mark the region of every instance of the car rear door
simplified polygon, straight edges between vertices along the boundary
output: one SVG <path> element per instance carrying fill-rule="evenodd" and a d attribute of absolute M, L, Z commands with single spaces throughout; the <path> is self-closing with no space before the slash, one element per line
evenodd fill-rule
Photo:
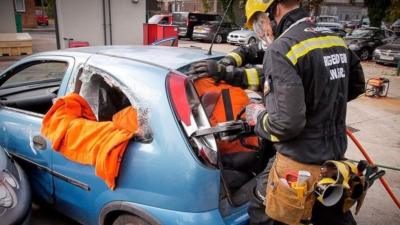
<path fill-rule="evenodd" d="M 33 57 L 9 69 L 0 76 L 0 101 L 2 104 L 0 107 L 0 144 L 8 150 L 25 167 L 33 189 L 39 196 L 43 197 L 45 201 L 52 203 L 53 186 L 52 171 L 51 167 L 52 159 L 52 154 L 51 143 L 47 142 L 41 134 L 40 130 L 44 114 L 38 112 L 36 107 L 29 105 L 29 101 L 34 102 L 34 105 L 42 100 L 52 96 L 56 97 L 59 92 L 62 80 L 66 82 L 74 67 L 74 58 L 55 56 L 39 56 Z M 42 78 L 49 78 L 49 83 L 46 83 Z M 51 98 L 49 104 L 51 107 Z"/>

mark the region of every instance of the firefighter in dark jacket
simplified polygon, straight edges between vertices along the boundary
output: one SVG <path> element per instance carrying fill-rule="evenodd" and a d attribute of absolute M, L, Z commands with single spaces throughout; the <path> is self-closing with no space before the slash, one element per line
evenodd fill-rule
<path fill-rule="evenodd" d="M 274 188 L 274 184 L 271 180 L 270 169 L 280 177 L 284 176 L 275 168 L 282 168 L 281 163 L 278 158 L 305 166 L 321 165 L 325 160 L 343 160 L 347 146 L 346 127 L 345 123 L 346 119 L 347 102 L 352 100 L 364 92 L 365 83 L 364 76 L 359 59 L 346 45 L 340 37 L 324 34 L 318 31 L 305 10 L 299 8 L 299 0 L 248 0 L 246 6 L 247 26 L 253 28 L 257 33 L 266 30 L 264 20 L 275 20 L 277 24 L 274 34 L 275 39 L 265 52 L 263 67 L 265 79 L 264 90 L 265 110 L 253 110 L 253 115 L 246 115 L 252 118 L 256 118 L 256 126 L 255 130 L 258 135 L 273 142 L 277 153 L 276 159 L 271 161 L 260 178 L 255 191 L 255 197 L 251 203 L 249 211 L 251 224 L 280 224 L 269 217 L 265 212 L 265 205 L 269 208 L 265 198 L 269 188 Z M 340 204 L 330 207 L 326 207 L 316 201 L 313 208 L 311 222 L 315 225 L 338 225 L 357 224 L 350 212 L 343 213 Z M 282 215 L 288 217 L 292 215 Z"/>

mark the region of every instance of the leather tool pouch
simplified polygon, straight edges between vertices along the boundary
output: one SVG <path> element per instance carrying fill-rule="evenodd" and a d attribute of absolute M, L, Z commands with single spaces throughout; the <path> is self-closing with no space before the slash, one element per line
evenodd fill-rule
<path fill-rule="evenodd" d="M 315 197 L 313 194 L 314 186 L 320 175 L 320 166 L 316 165 L 303 164 L 292 160 L 278 153 L 277 156 L 269 175 L 265 203 L 267 215 L 273 219 L 289 225 L 298 225 L 301 220 L 310 220 Z M 293 170 L 297 171 L 302 170 L 306 170 L 310 172 L 311 176 L 307 181 L 307 186 L 305 191 L 303 197 L 299 197 L 297 191 L 280 180 L 288 170 Z"/>

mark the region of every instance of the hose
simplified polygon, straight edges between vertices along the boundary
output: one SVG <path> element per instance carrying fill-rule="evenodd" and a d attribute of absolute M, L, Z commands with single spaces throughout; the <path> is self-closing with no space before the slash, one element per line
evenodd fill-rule
<path fill-rule="evenodd" d="M 374 164 L 374 163 L 370 157 L 367 152 L 360 143 L 349 129 L 346 129 L 346 131 L 347 135 L 351 138 L 354 143 L 358 148 L 366 159 L 370 164 Z M 400 207 L 400 203 L 399 199 L 395 196 L 392 190 L 384 177 L 380 177 L 379 179 L 389 195 L 392 199 L 395 204 L 396 204 L 399 209 Z"/>

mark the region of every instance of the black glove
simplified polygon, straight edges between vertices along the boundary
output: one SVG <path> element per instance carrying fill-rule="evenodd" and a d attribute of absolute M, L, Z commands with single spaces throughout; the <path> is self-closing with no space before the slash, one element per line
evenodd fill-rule
<path fill-rule="evenodd" d="M 213 60 L 206 60 L 198 62 L 192 65 L 191 65 L 190 69 L 188 73 L 189 75 L 200 76 L 210 76 L 217 82 L 218 82 L 225 79 L 226 73 L 226 68 L 224 65 L 220 64 Z"/>

